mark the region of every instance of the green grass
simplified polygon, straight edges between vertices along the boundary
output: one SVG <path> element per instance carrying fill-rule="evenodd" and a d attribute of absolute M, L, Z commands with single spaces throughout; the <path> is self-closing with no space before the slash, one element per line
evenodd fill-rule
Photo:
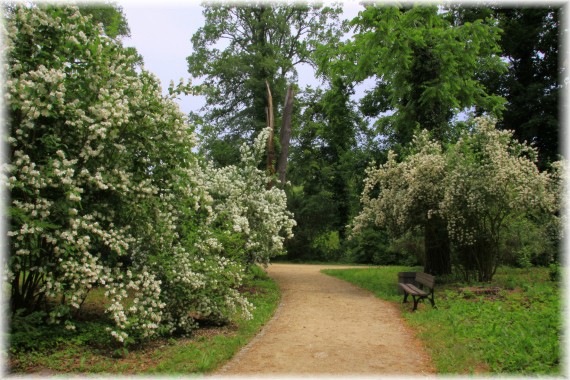
<path fill-rule="evenodd" d="M 421 304 L 417 312 L 411 312 L 411 303 L 401 305 L 403 317 L 416 332 L 430 353 L 438 374 L 468 374 L 481 373 L 527 375 L 535 374 L 561 375 L 561 352 L 560 339 L 562 331 L 561 294 L 559 284 L 549 280 L 548 270 L 543 268 L 520 269 L 500 268 L 492 284 L 473 284 L 449 283 L 436 285 L 435 294 L 437 309 L 433 309 L 429 303 Z M 322 272 L 348 281 L 371 291 L 380 298 L 400 303 L 403 297 L 397 293 L 397 273 L 403 271 L 417 271 L 418 268 L 400 267 L 384 267 L 379 268 L 340 270 L 326 270 Z M 501 291 L 495 295 L 477 295 L 474 286 L 485 287 L 501 287 Z"/>
<path fill-rule="evenodd" d="M 369 264 L 361 264 L 349 262 L 339 261 L 312 260 L 302 259 L 290 259 L 278 257 L 271 260 L 271 264 L 293 264 L 312 265 L 316 265 L 339 266 L 369 266 Z"/>
<path fill-rule="evenodd" d="M 201 338 L 191 344 L 180 347 L 172 347 L 166 353 L 165 358 L 160 364 L 145 372 L 158 374 L 195 373 L 200 374 L 210 372 L 219 367 L 233 356 L 240 348 L 244 346 L 254 337 L 273 315 L 280 300 L 280 294 L 276 283 L 272 280 L 259 269 L 257 279 L 250 285 L 259 292 L 249 300 L 256 306 L 252 320 L 248 321 L 241 319 L 237 322 L 237 328 L 232 334 L 217 335 L 210 338 Z"/>
<path fill-rule="evenodd" d="M 399 295 L 397 286 L 398 272 L 402 272 L 421 271 L 420 267 L 389 266 L 384 267 L 341 269 L 327 269 L 322 272 L 352 283 L 370 291 L 380 298 L 393 301 L 401 300 L 401 296 Z"/>
<path fill-rule="evenodd" d="M 114 349 L 110 348 L 110 341 L 100 322 L 82 322 L 77 324 L 77 331 L 73 332 L 52 326 L 31 332 L 34 336 L 33 341 L 25 342 L 25 333 L 18 337 L 19 343 L 16 349 L 12 348 L 10 356 L 9 371 L 16 373 L 31 373 L 35 372 L 50 373 L 107 373 L 161 375 L 198 375 L 211 372 L 220 367 L 253 338 L 274 314 L 280 299 L 280 294 L 276 283 L 272 280 L 260 269 L 255 268 L 255 277 L 246 284 L 248 291 L 248 298 L 255 306 L 252 320 L 237 319 L 230 325 L 219 327 L 205 327 L 200 329 L 190 338 L 157 339 L 131 349 L 118 358 Z"/>

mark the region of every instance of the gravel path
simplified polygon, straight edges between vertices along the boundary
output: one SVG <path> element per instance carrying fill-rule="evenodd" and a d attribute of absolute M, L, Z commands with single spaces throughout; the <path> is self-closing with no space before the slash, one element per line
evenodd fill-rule
<path fill-rule="evenodd" d="M 282 290 L 282 301 L 274 317 L 256 337 L 229 362 L 213 376 L 260 376 L 337 375 L 342 376 L 365 375 L 404 375 L 429 376 L 435 373 L 426 352 L 403 322 L 397 306 L 374 297 L 371 293 L 341 280 L 319 273 L 322 268 L 343 268 L 336 266 L 281 264 L 272 264 L 267 273 L 276 280 Z"/>

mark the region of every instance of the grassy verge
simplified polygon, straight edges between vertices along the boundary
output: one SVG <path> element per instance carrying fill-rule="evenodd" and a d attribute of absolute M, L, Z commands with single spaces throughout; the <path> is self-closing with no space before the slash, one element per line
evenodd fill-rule
<path fill-rule="evenodd" d="M 272 317 L 279 302 L 280 296 L 277 284 L 266 275 L 262 270 L 258 268 L 253 279 L 248 282 L 244 288 L 248 293 L 248 298 L 256 307 L 251 320 L 238 319 L 229 326 L 200 328 L 191 338 L 153 340 L 139 347 L 134 347 L 117 359 L 115 350 L 109 348 L 109 341 L 103 326 L 95 322 L 78 323 L 75 333 L 51 327 L 37 331 L 34 340 L 29 346 L 10 352 L 9 371 L 16 373 L 39 373 L 43 375 L 65 373 L 94 373 L 103 374 L 107 373 L 161 375 L 192 374 L 203 374 L 213 371 L 221 366 L 254 337 L 264 324 Z"/>
<path fill-rule="evenodd" d="M 310 265 L 345 266 L 363 266 L 361 267 L 371 266 L 368 264 L 361 264 L 348 262 L 338 261 L 311 260 L 299 259 L 289 259 L 277 257 L 271 260 L 271 264 L 295 264 Z"/>
<path fill-rule="evenodd" d="M 327 269 L 322 272 L 347 281 L 372 292 L 379 298 L 394 301 L 401 300 L 396 283 L 398 278 L 398 272 L 422 271 L 419 267 L 415 268 L 400 266 L 388 266 L 384 267 L 341 269 Z"/>
<path fill-rule="evenodd" d="M 473 284 L 449 283 L 436 285 L 436 309 L 432 309 L 429 303 L 421 304 L 417 312 L 412 313 L 410 304 L 401 305 L 403 315 L 409 325 L 413 327 L 429 352 L 439 373 L 456 374 L 488 373 L 522 375 L 538 374 L 561 375 L 561 350 L 560 339 L 562 332 L 561 295 L 559 283 L 549 281 L 548 270 L 541 268 L 521 269 L 501 268 L 491 284 Z M 403 271 L 417 271 L 417 268 L 401 267 L 384 267 L 380 268 L 340 270 L 324 270 L 327 274 L 341 278 L 371 291 L 380 298 L 399 303 L 402 299 L 397 287 L 397 273 Z"/>

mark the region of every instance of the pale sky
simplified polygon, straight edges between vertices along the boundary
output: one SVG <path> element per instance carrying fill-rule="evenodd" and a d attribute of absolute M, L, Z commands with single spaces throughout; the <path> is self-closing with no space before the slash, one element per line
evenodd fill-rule
<path fill-rule="evenodd" d="M 118 4 L 122 6 L 131 31 L 131 38 L 124 41 L 124 46 L 134 46 L 143 57 L 145 69 L 155 74 L 161 81 L 164 92 L 172 79 L 177 84 L 181 78 L 187 80 L 192 78 L 187 70 L 186 58 L 192 53 L 191 37 L 204 23 L 201 4 L 197 1 L 179 2 L 138 2 L 119 0 Z M 179 101 L 180 107 L 183 112 L 198 111 L 205 103 L 203 97 L 187 96 Z M 345 17 L 350 19 L 356 16 L 358 12 L 363 7 L 356 1 L 345 1 L 344 6 Z M 312 70 L 299 70 L 300 85 L 303 86 L 310 83 L 317 87 L 318 82 L 313 79 Z M 198 83 L 195 79 L 192 83 Z"/>
<path fill-rule="evenodd" d="M 187 70 L 186 57 L 192 53 L 191 37 L 203 23 L 202 8 L 198 2 L 189 2 L 185 4 L 177 3 L 165 3 L 159 4 L 150 2 L 146 3 L 119 2 L 123 9 L 131 31 L 131 38 L 124 41 L 125 46 L 134 46 L 143 57 L 145 68 L 157 76 L 161 81 L 164 92 L 172 79 L 177 84 L 181 77 L 187 80 L 191 78 Z M 199 110 L 205 103 L 202 97 L 188 96 L 179 101 L 181 110 L 185 113 Z"/>

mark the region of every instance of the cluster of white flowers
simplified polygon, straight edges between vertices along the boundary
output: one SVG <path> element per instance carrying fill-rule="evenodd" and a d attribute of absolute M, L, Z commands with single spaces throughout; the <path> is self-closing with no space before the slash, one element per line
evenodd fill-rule
<path fill-rule="evenodd" d="M 196 143 L 196 136 L 173 99 L 163 97 L 157 78 L 136 65 L 137 57 L 108 37 L 75 7 L 60 7 L 16 5 L 6 17 L 4 47 L 6 84 L 5 101 L 8 111 L 10 162 L 3 165 L 2 182 L 10 191 L 9 222 L 10 252 L 5 278 L 10 282 L 12 308 L 36 307 L 47 298 L 62 303 L 51 312 L 52 321 L 66 319 L 67 328 L 73 329 L 70 311 L 80 309 L 89 292 L 96 287 L 103 288 L 108 301 L 107 311 L 116 326 L 108 331 L 117 341 L 125 343 L 150 336 L 160 331 L 188 331 L 196 326 L 195 318 L 227 319 L 239 311 L 250 317 L 253 306 L 237 291 L 245 277 L 240 254 L 255 262 L 263 262 L 282 251 L 284 238 L 291 235 L 294 221 L 286 209 L 285 193 L 278 189 L 267 190 L 268 177 L 256 167 L 258 154 L 264 149 L 265 133 L 257 139 L 252 149 L 244 145 L 241 165 L 217 169 L 202 163 L 191 150 Z M 232 245 L 234 241 L 244 242 L 245 249 Z"/>
<path fill-rule="evenodd" d="M 241 159 L 240 164 L 217 168 L 207 164 L 203 170 L 201 179 L 213 200 L 211 207 L 211 222 L 220 218 L 226 219 L 230 224 L 233 232 L 244 235 L 245 259 L 250 263 L 258 263 L 267 264 L 272 257 L 284 253 L 283 244 L 285 239 L 293 236 L 292 230 L 296 223 L 291 213 L 287 210 L 286 195 L 284 191 L 276 187 L 267 188 L 271 178 L 265 171 L 258 169 L 257 165 L 265 151 L 267 138 L 270 131 L 266 127 L 256 138 L 252 147 L 245 144 L 240 147 Z"/>
<path fill-rule="evenodd" d="M 535 163 L 536 151 L 530 146 L 516 142 L 511 131 L 497 130 L 491 120 L 484 118 L 478 118 L 474 133 L 464 135 L 456 144 L 448 160 L 444 194 L 440 206 L 440 212 L 448 222 L 448 231 L 451 237 L 457 244 L 471 246 L 477 242 L 478 237 L 486 235 L 496 240 L 507 218 L 522 213 L 542 211 L 552 214 L 559 207 L 557 191 L 553 191 L 551 174 L 547 172 L 540 172 Z"/>
<path fill-rule="evenodd" d="M 393 151 L 389 152 L 387 162 L 377 168 L 372 165 L 367 169 L 364 189 L 361 201 L 363 208 L 360 214 L 353 221 L 353 232 L 358 233 L 362 228 L 371 223 L 385 227 L 395 235 L 403 234 L 406 230 L 426 222 L 437 209 L 442 195 L 442 182 L 445 177 L 445 161 L 441 146 L 433 141 L 429 140 L 427 132 L 424 131 L 414 138 L 415 153 L 409 156 L 402 162 L 397 162 L 397 156 Z M 371 196 L 379 190 L 378 196 Z"/>
<path fill-rule="evenodd" d="M 129 336 L 129 332 L 136 332 L 140 338 L 145 338 L 154 334 L 159 327 L 162 319 L 162 310 L 166 305 L 161 299 L 161 281 L 157 279 L 143 267 L 136 275 L 129 270 L 121 271 L 116 268 L 112 271 L 106 270 L 102 278 L 105 279 L 105 294 L 110 300 L 110 305 L 107 310 L 112 314 L 116 327 L 110 334 L 120 342 L 124 342 Z M 133 297 L 129 305 L 129 296 Z"/>
<path fill-rule="evenodd" d="M 495 264 L 500 260 L 498 249 L 499 235 L 508 218 L 531 213 L 553 213 L 561 208 L 560 174 L 554 176 L 547 172 L 540 172 L 535 164 L 536 151 L 527 145 L 516 142 L 512 132 L 497 130 L 492 119 L 478 118 L 472 131 L 465 132 L 458 142 L 444 152 L 440 144 L 429 139 L 425 131 L 415 137 L 412 147 L 413 153 L 398 162 L 394 153 L 390 152 L 386 163 L 377 167 L 371 166 L 367 171 L 364 190 L 361 200 L 364 209 L 353 221 L 353 232 L 358 233 L 366 224 L 374 223 L 385 228 L 394 235 L 399 235 L 413 227 L 425 225 L 434 214 L 446 221 L 448 234 L 456 248 L 488 245 L 479 250 L 495 255 L 490 261 Z M 555 167 L 563 165 L 559 162 Z M 488 246 L 490 241 L 494 246 Z"/>

